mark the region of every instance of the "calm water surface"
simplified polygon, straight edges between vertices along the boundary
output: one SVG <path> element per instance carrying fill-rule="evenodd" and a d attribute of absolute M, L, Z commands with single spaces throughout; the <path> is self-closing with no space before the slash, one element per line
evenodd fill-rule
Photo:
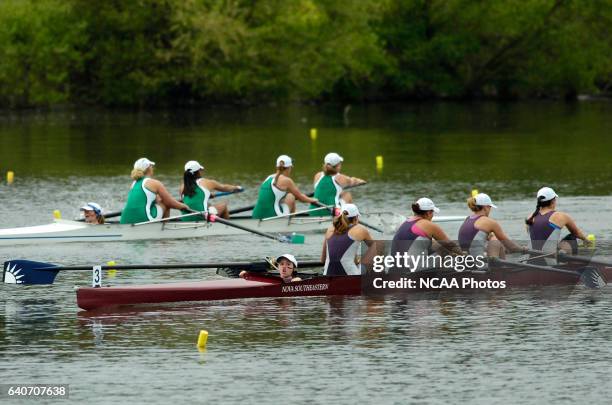
<path fill-rule="evenodd" d="M 60 274 L 55 285 L 20 287 L 0 284 L 0 378 L 7 383 L 69 383 L 72 403 L 99 403 L 238 402 L 253 403 L 310 402 L 453 403 L 609 403 L 612 366 L 612 289 L 593 292 L 580 287 L 567 290 L 557 298 L 544 297 L 536 291 L 514 291 L 488 298 L 452 294 L 381 300 L 353 298 L 268 299 L 137 308 L 97 315 L 78 312 L 73 287 L 90 283 L 89 273 Z M 157 162 L 159 178 L 176 194 L 184 161 L 197 158 L 215 179 L 244 185 L 247 191 L 228 200 L 234 207 L 253 202 L 258 183 L 271 171 L 276 154 L 287 153 L 296 158 L 295 179 L 305 191 L 325 152 L 337 151 L 345 157 L 344 171 L 371 181 L 353 194 L 363 211 L 392 211 L 405 213 L 414 197 L 430 194 L 447 215 L 466 215 L 465 199 L 473 187 L 489 193 L 500 207 L 495 214 L 511 237 L 524 238 L 522 220 L 533 208 L 533 194 L 543 184 L 552 185 L 561 196 L 560 208 L 571 213 L 585 230 L 596 235 L 603 255 L 610 252 L 612 205 L 612 106 L 608 103 L 554 104 L 536 103 L 507 105 L 486 104 L 464 105 L 444 104 L 355 107 L 343 118 L 342 107 L 290 108 L 143 113 L 94 112 L 0 113 L 0 171 L 15 170 L 17 180 L 10 186 L 0 185 L 0 228 L 49 223 L 54 209 L 60 209 L 65 219 L 78 215 L 78 206 L 94 200 L 111 210 L 121 208 L 129 183 L 129 170 L 135 158 L 146 156 Z M 314 259 L 320 254 L 322 235 L 307 235 L 306 244 L 290 246 L 246 235 L 205 240 L 0 247 L 0 259 L 25 258 L 63 264 L 192 262 L 257 259 L 290 250 L 302 259 Z M 217 278 L 209 270 L 119 272 L 109 283 L 121 284 Z M 208 350 L 200 354 L 194 346 L 200 329 L 210 331 Z M 384 155 L 384 170 L 377 173 L 374 163 L 376 155 Z M 454 237 L 459 224 L 446 224 L 445 229 Z M 319 129 L 316 142 L 308 138 L 311 127 Z"/>

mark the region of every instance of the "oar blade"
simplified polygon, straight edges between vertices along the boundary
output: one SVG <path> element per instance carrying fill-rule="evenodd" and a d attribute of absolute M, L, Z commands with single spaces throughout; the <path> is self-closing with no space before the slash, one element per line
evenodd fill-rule
<path fill-rule="evenodd" d="M 7 284 L 32 285 L 35 284 L 53 284 L 54 280 L 60 270 L 49 269 L 58 266 L 48 263 L 31 261 L 27 260 L 13 260 L 4 262 L 3 275 L 3 282 Z M 39 270 L 44 268 L 47 270 Z"/>
<path fill-rule="evenodd" d="M 293 233 L 289 234 L 279 234 L 277 239 L 281 242 L 283 243 L 296 244 L 304 244 L 305 242 L 305 235 L 301 234 Z"/>
<path fill-rule="evenodd" d="M 586 267 L 581 273 L 580 279 L 583 284 L 589 288 L 598 289 L 602 288 L 606 286 L 606 282 L 602 276 L 597 270 L 596 268 L 592 267 Z"/>

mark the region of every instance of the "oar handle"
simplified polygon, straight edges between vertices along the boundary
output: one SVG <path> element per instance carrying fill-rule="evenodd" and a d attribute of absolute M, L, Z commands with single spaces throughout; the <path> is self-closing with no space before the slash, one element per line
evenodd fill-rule
<path fill-rule="evenodd" d="M 244 191 L 244 188 L 240 187 L 240 188 L 234 191 L 225 191 L 216 193 L 210 197 L 211 199 L 225 196 L 235 194 L 240 193 Z"/>
<path fill-rule="evenodd" d="M 241 225 L 232 222 L 232 221 L 224 219 L 212 214 L 207 214 L 206 217 L 209 222 L 216 222 L 248 232 L 256 234 L 273 240 L 282 241 L 280 238 L 274 235 L 263 232 Z"/>

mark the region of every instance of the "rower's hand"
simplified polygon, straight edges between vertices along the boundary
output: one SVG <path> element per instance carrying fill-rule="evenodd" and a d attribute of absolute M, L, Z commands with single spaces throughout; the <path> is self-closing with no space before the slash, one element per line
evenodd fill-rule
<path fill-rule="evenodd" d="M 309 202 L 314 204 L 319 202 L 320 201 L 316 198 L 310 198 Z"/>
<path fill-rule="evenodd" d="M 239 275 L 240 278 L 245 278 L 246 274 L 247 276 L 247 271 L 244 270 L 240 272 Z"/>
<path fill-rule="evenodd" d="M 232 191 L 235 192 L 239 192 L 243 191 L 243 187 L 238 185 L 236 185 Z"/>
<path fill-rule="evenodd" d="M 295 277 L 291 279 L 291 283 L 292 282 L 302 281 L 303 280 L 299 277 Z"/>

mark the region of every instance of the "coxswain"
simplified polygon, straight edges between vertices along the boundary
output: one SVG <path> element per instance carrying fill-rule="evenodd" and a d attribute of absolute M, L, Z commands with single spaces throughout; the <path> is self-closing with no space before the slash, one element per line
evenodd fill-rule
<path fill-rule="evenodd" d="M 84 219 L 86 223 L 91 224 L 105 224 L 105 219 L 103 215 L 102 208 L 100 205 L 94 202 L 89 202 L 80 208 L 80 211 L 83 211 Z"/>
<path fill-rule="evenodd" d="M 298 262 L 296 258 L 291 254 L 286 253 L 276 258 L 274 267 L 278 270 L 280 279 L 285 283 L 301 281 L 303 280 L 301 278 L 296 276 L 298 266 Z M 239 277 L 246 279 L 256 279 L 257 277 L 261 277 L 261 273 L 251 273 L 247 271 L 240 271 Z M 270 273 L 264 273 L 265 276 L 270 276 Z"/>

